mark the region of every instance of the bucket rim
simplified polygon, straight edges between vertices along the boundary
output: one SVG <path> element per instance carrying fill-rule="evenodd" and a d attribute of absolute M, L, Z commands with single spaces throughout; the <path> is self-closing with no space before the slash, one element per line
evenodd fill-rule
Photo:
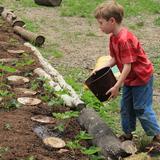
<path fill-rule="evenodd" d="M 111 67 L 105 67 L 101 69 L 103 69 L 108 68 L 108 71 L 106 72 L 101 76 L 94 80 L 89 83 L 90 84 L 91 84 L 98 80 L 107 74 L 111 69 Z M 85 83 L 86 83 L 88 79 L 87 79 Z M 100 71 L 100 70 L 99 69 L 99 71 Z"/>

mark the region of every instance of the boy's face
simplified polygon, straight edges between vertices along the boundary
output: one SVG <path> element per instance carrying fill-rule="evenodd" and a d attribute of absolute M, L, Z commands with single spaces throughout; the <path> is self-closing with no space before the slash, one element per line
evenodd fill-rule
<path fill-rule="evenodd" d="M 107 22 L 107 20 L 103 18 L 101 18 L 97 19 L 97 20 L 99 24 L 99 28 L 100 26 L 101 31 L 107 34 L 112 33 L 114 29 L 114 25 L 115 27 L 114 23 L 115 25 L 113 18 L 110 18 Z"/>

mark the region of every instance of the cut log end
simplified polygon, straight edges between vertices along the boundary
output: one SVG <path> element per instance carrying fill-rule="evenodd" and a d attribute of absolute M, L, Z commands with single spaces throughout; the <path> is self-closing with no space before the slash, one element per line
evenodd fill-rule
<path fill-rule="evenodd" d="M 4 8 L 5 7 L 0 6 L 0 14 L 3 12 Z"/>
<path fill-rule="evenodd" d="M 14 28 L 14 26 L 18 26 L 23 27 L 25 24 L 26 23 L 20 20 L 15 20 L 12 25 Z"/>
<path fill-rule="evenodd" d="M 40 35 L 40 36 L 37 37 L 35 41 L 35 45 L 37 46 L 41 46 L 45 41 L 45 38 L 44 37 Z"/>

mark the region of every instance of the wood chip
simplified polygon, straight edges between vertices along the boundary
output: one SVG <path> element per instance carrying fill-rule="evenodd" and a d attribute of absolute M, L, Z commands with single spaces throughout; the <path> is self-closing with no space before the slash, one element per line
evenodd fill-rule
<path fill-rule="evenodd" d="M 56 122 L 54 118 L 46 116 L 41 115 L 38 115 L 31 117 L 31 120 L 42 123 L 48 123 L 52 124 Z"/>
<path fill-rule="evenodd" d="M 43 141 L 44 144 L 50 147 L 57 148 L 61 148 L 65 147 L 66 144 L 65 143 L 62 139 L 55 137 L 46 137 L 48 138 L 44 138 Z"/>
<path fill-rule="evenodd" d="M 14 91 L 18 93 L 16 94 L 20 94 L 24 96 L 31 96 L 36 94 L 38 92 L 25 88 L 15 88 Z"/>
<path fill-rule="evenodd" d="M 57 152 L 61 154 L 64 153 L 65 153 L 69 151 L 68 149 L 61 149 Z"/>
<path fill-rule="evenodd" d="M 21 97 L 17 99 L 19 103 L 23 104 L 24 105 L 37 105 L 41 103 L 41 100 L 39 99 L 27 97 Z"/>
<path fill-rule="evenodd" d="M 21 54 L 26 52 L 23 50 L 7 50 L 8 53 L 15 54 Z"/>
<path fill-rule="evenodd" d="M 7 77 L 7 80 L 10 82 L 8 83 L 15 84 L 23 84 L 29 82 L 29 79 L 21 76 L 14 75 L 12 76 Z"/>

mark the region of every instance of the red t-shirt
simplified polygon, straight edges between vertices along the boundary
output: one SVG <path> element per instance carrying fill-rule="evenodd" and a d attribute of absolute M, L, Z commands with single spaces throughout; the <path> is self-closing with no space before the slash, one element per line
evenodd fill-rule
<path fill-rule="evenodd" d="M 125 80 L 124 84 L 128 86 L 137 86 L 144 85 L 148 82 L 150 78 L 153 73 L 153 66 L 152 64 L 147 57 L 137 38 L 125 28 L 123 28 L 117 35 L 113 35 L 113 33 L 110 38 L 110 55 L 115 58 L 116 62 L 117 65 L 121 73 L 123 69 L 123 65 L 131 63 L 131 70 L 129 74 Z"/>

